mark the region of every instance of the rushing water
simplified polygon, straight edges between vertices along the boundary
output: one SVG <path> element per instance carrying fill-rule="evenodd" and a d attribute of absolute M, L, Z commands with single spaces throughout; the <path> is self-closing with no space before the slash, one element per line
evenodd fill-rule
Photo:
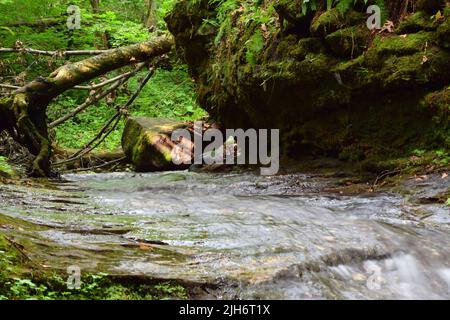
<path fill-rule="evenodd" d="M 272 177 L 263 177 L 251 174 L 221 174 L 178 172 L 148 174 L 132 174 L 128 173 L 73 175 L 65 176 L 68 182 L 40 188 L 2 186 L 2 213 L 22 222 L 7 229 L 36 261 L 49 268 L 65 268 L 70 265 L 78 265 L 84 270 L 162 279 L 176 279 L 188 282 L 210 284 L 202 296 L 213 298 L 317 299 L 393 299 L 450 299 L 450 255 L 449 210 L 443 206 L 416 204 L 404 197 L 389 193 L 371 193 L 349 196 L 323 191 L 337 183 L 334 179 L 311 175 L 297 174 Z M 447 180 L 437 187 L 448 188 Z"/>

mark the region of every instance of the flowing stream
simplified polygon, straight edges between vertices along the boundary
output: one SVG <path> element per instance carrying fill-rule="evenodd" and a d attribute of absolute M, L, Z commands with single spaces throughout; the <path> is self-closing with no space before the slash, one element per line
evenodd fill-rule
<path fill-rule="evenodd" d="M 65 183 L 51 183 L 41 187 L 0 185 L 1 231 L 11 235 L 23 246 L 33 260 L 47 268 L 63 270 L 71 265 L 80 266 L 82 272 L 105 272 L 110 274 L 161 279 L 173 279 L 203 287 L 201 298 L 306 299 L 450 299 L 450 216 L 448 207 L 411 201 L 411 197 L 388 192 L 348 195 L 327 191 L 338 183 L 337 179 L 311 174 L 293 174 L 265 177 L 252 174 L 172 172 L 146 174 L 127 173 L 67 175 Z M 430 191 L 448 190 L 449 180 L 437 178 L 429 185 L 403 185 L 405 189 L 424 196 Z"/>

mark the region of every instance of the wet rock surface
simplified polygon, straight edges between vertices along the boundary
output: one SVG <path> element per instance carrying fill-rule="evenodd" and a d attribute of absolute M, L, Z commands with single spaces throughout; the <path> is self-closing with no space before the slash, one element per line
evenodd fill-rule
<path fill-rule="evenodd" d="M 323 299 L 422 298 L 449 299 L 450 261 L 449 210 L 443 203 L 424 204 L 414 200 L 448 188 L 448 178 L 433 177 L 425 184 L 415 179 L 406 180 L 402 190 L 411 190 L 410 196 L 386 191 L 349 196 L 327 191 L 337 185 L 339 179 L 318 174 L 289 174 L 273 177 L 263 177 L 247 173 L 241 174 L 229 173 L 223 174 L 176 172 L 133 174 L 128 173 L 68 175 L 66 183 L 55 183 L 41 187 L 1 186 L 0 230 L 22 245 L 31 259 L 46 268 L 63 270 L 70 265 L 78 265 L 86 272 L 106 272 L 114 275 L 161 279 L 173 279 L 187 283 L 207 284 L 210 289 L 199 293 L 201 297 L 220 298 L 319 298 Z"/>
<path fill-rule="evenodd" d="M 122 139 L 122 147 L 127 157 L 133 164 L 137 171 L 145 172 L 152 171 L 172 170 L 177 169 L 186 169 L 186 166 L 180 165 L 175 165 L 173 159 L 174 154 L 173 151 L 175 145 L 171 138 L 172 133 L 178 129 L 185 129 L 189 127 L 186 123 L 169 119 L 141 117 L 130 117 L 126 123 Z"/>

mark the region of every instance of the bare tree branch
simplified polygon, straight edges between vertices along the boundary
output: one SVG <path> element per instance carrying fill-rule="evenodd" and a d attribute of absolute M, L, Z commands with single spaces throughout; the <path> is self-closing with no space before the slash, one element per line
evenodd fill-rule
<path fill-rule="evenodd" d="M 121 81 L 118 81 L 105 91 L 100 94 L 93 96 L 88 97 L 84 103 L 80 105 L 71 112 L 64 116 L 50 123 L 48 126 L 49 129 L 52 129 L 61 124 L 85 110 L 90 106 L 96 103 L 107 96 L 113 92 L 119 87 L 125 83 L 128 78 Z"/>
<path fill-rule="evenodd" d="M 12 85 L 4 84 L 0 84 L 0 88 L 2 88 L 14 90 L 21 89 L 19 88 L 21 87 Z"/>
<path fill-rule="evenodd" d="M 98 55 L 103 54 L 110 51 L 115 49 L 103 50 L 85 50 L 63 51 L 53 51 L 41 50 L 29 48 L 0 48 L 0 53 L 26 53 L 38 55 L 53 56 L 58 56 L 62 57 L 66 56 L 70 56 L 93 55 Z"/>
<path fill-rule="evenodd" d="M 142 69 L 146 64 L 141 62 L 136 69 L 125 74 L 123 74 L 127 76 L 116 79 L 116 83 L 115 83 L 107 90 L 97 95 L 88 97 L 88 98 L 84 103 L 80 105 L 68 114 L 54 121 L 47 126 L 51 129 L 65 122 L 86 109 L 90 106 L 96 103 L 107 96 L 113 92 L 119 87 L 125 83 L 130 78 Z"/>
<path fill-rule="evenodd" d="M 114 82 L 115 82 L 124 78 L 129 78 L 129 77 L 134 75 L 135 74 L 145 66 L 145 63 L 143 63 L 139 65 L 138 70 L 135 70 L 127 72 L 113 78 L 106 80 L 103 82 L 97 84 L 85 86 L 75 86 L 74 89 L 83 90 L 96 90 Z"/>
<path fill-rule="evenodd" d="M 122 106 L 118 108 L 118 113 L 111 118 L 104 126 L 94 138 L 80 150 L 73 155 L 69 159 L 53 164 L 57 166 L 68 163 L 73 162 L 84 156 L 96 148 L 114 131 L 122 117 L 133 103 L 139 95 L 142 90 L 154 74 L 156 69 L 152 67 L 149 72 L 146 76 L 141 82 L 139 87 L 126 103 Z M 114 121 L 114 125 L 108 130 L 109 127 Z M 100 139 L 96 144 L 95 142 L 99 139 Z"/>
<path fill-rule="evenodd" d="M 87 168 L 81 168 L 73 170 L 70 171 L 72 172 L 81 172 L 90 171 L 102 168 L 115 164 L 119 163 L 127 159 L 127 157 L 125 156 L 120 158 L 106 162 L 102 164 L 94 166 Z M 118 166 L 114 166 L 114 168 L 116 167 Z"/>

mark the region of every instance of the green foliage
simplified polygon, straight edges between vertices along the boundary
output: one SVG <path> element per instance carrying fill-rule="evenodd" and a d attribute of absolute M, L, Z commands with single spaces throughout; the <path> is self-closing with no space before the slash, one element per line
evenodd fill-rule
<path fill-rule="evenodd" d="M 146 86 L 129 110 L 132 116 L 160 117 L 186 121 L 193 121 L 205 116 L 206 112 L 198 106 L 192 80 L 188 75 L 185 65 L 176 64 L 172 71 L 159 69 Z M 89 108 L 82 113 L 72 118 L 55 129 L 55 138 L 58 145 L 69 148 L 79 148 L 83 146 L 93 138 L 109 119 L 113 117 L 116 112 L 114 106 L 124 104 L 130 96 L 126 94 L 120 94 L 113 105 L 107 105 L 104 101 Z M 48 114 L 50 121 L 56 120 L 84 101 L 86 96 L 75 93 L 71 95 L 64 95 L 49 107 Z M 121 137 L 125 122 L 121 121 L 117 127 L 98 148 L 98 150 L 115 150 L 121 146 Z M 139 76 L 129 82 L 128 90 L 133 93 L 138 87 Z"/>
<path fill-rule="evenodd" d="M 9 175 L 13 175 L 14 173 L 14 171 L 7 161 L 8 159 L 6 157 L 2 156 L 0 156 L 0 172 L 3 172 Z"/>
<path fill-rule="evenodd" d="M 253 0 L 249 1 L 223 0 L 210 0 L 210 3 L 216 5 L 217 16 L 214 25 L 219 26 L 219 31 L 216 40 L 216 45 L 221 40 L 224 34 L 232 30 L 233 20 L 233 13 L 237 10 L 243 10 L 240 22 L 243 26 L 248 27 L 253 23 L 256 25 L 264 25 L 273 31 L 275 30 L 275 25 L 277 20 L 273 4 L 269 4 L 268 6 L 261 6 L 264 1 L 257 1 Z"/>
<path fill-rule="evenodd" d="M 84 50 L 104 48 L 105 34 L 107 39 L 107 46 L 118 47 L 147 40 L 151 35 L 143 23 L 146 11 L 145 1 L 129 0 L 124 1 L 112 0 L 100 0 L 100 14 L 93 14 L 90 2 L 86 0 L 69 1 L 65 0 L 39 0 L 33 1 L 17 0 L 13 2 L 0 1 L 0 27 L 0 43 L 0 47 L 12 47 L 19 41 L 23 46 L 44 50 Z M 207 115 L 197 104 L 194 87 L 186 68 L 179 61 L 173 60 L 173 70 L 158 70 L 130 109 L 131 115 L 172 118 L 182 120 L 194 120 Z M 59 146 L 71 148 L 80 148 L 90 141 L 115 113 L 115 106 L 125 103 L 138 86 L 138 79 L 145 74 L 141 73 L 129 82 L 127 90 L 118 90 L 115 100 L 108 104 L 104 101 L 95 105 L 56 128 L 52 134 Z M 0 78 L 13 79 L 10 84 L 23 84 L 39 76 L 46 76 L 61 65 L 68 62 L 65 58 L 57 57 L 36 56 L 24 53 L 25 54 L 2 54 L 0 64 Z M 68 113 L 87 98 L 87 93 L 82 91 L 70 91 L 59 97 L 48 109 L 48 121 L 53 121 Z M 65 25 L 67 15 L 66 10 L 69 4 L 78 5 L 81 9 L 81 29 L 69 31 Z M 114 150 L 121 146 L 121 135 L 124 124 L 123 120 L 111 135 L 99 146 L 99 150 Z M 35 28 L 27 26 L 6 27 L 9 23 L 24 22 L 33 22 L 45 18 L 57 18 L 61 16 L 61 24 Z M 157 11 L 158 31 L 166 29 L 163 18 L 172 7 L 176 0 L 158 1 Z M 81 57 L 71 57 L 68 61 L 77 61 Z M 118 75 L 121 71 L 111 73 L 108 77 Z"/>
<path fill-rule="evenodd" d="M 162 299 L 167 299 L 171 297 L 176 297 L 180 299 L 188 299 L 185 288 L 179 285 L 174 285 L 168 282 L 166 282 L 155 286 L 154 288 L 166 296 Z"/>
<path fill-rule="evenodd" d="M 175 64 L 172 70 L 167 70 L 159 69 L 155 74 L 130 110 L 132 115 L 170 118 L 180 120 L 193 121 L 205 116 L 206 112 L 201 109 L 196 102 L 196 96 L 193 82 L 187 72 L 186 66 L 179 64 Z M 133 87 L 133 83 L 130 86 Z M 134 85 L 137 86 L 137 82 Z"/>
<path fill-rule="evenodd" d="M 109 38 L 108 41 L 110 46 L 114 47 L 118 47 L 144 41 L 149 38 L 149 33 L 142 23 L 127 20 L 123 21 L 117 13 L 112 11 L 107 11 L 97 15 L 95 15 L 89 12 L 83 12 L 83 18 L 86 25 L 86 30 L 83 30 L 83 34 L 96 34 L 107 33 Z"/>
<path fill-rule="evenodd" d="M 417 157 L 423 160 L 427 163 L 432 163 L 439 166 L 446 166 L 450 165 L 450 150 L 443 149 L 433 150 L 433 151 L 421 149 L 417 149 L 412 152 L 413 156 Z"/>
<path fill-rule="evenodd" d="M 247 43 L 247 51 L 246 56 L 247 62 L 251 64 L 252 65 L 256 65 L 257 61 L 257 57 L 260 52 L 264 47 L 264 40 L 263 36 L 260 31 L 257 31 L 250 39 Z"/>
<path fill-rule="evenodd" d="M 27 278 L 14 278 L 6 280 L 3 284 L 10 289 L 3 289 L 0 296 L 0 300 L 14 299 L 29 300 L 112 300 L 155 300 L 178 299 L 187 299 L 188 296 L 185 288 L 180 285 L 172 284 L 168 282 L 152 285 L 122 284 L 113 282 L 106 274 L 87 275 L 81 279 L 81 285 L 80 289 L 69 290 L 63 278 L 56 274 L 54 274 L 45 279 L 32 280 Z"/>
<path fill-rule="evenodd" d="M 426 150 L 421 149 L 417 149 L 413 151 L 413 155 L 420 157 L 424 155 L 426 152 Z"/>
<path fill-rule="evenodd" d="M 363 2 L 361 3 L 367 4 L 369 0 L 326 0 L 326 9 L 328 10 L 334 7 L 338 9 L 341 14 L 345 14 L 346 12 L 357 4 Z M 319 8 L 320 0 L 302 0 L 302 14 L 306 14 L 310 11 L 315 11 Z M 384 15 L 386 12 L 385 0 L 375 0 L 375 5 L 379 6 L 381 10 Z"/>
<path fill-rule="evenodd" d="M 440 149 L 435 151 L 435 156 L 434 163 L 442 165 L 449 165 L 450 163 L 450 152 L 447 151 L 443 149 Z"/>
<path fill-rule="evenodd" d="M 108 120 L 114 116 L 116 112 L 113 106 L 109 106 L 104 103 L 100 103 L 89 108 L 84 112 L 70 119 L 66 122 L 55 129 L 55 138 L 58 145 L 68 148 L 80 148 L 87 144 L 98 133 Z M 118 126 L 98 148 L 98 150 L 114 150 L 120 147 L 121 141 L 121 133 L 123 129 L 123 122 L 120 122 Z M 70 104 L 69 103 L 51 107 L 52 112 L 70 111 L 77 102 Z"/>

